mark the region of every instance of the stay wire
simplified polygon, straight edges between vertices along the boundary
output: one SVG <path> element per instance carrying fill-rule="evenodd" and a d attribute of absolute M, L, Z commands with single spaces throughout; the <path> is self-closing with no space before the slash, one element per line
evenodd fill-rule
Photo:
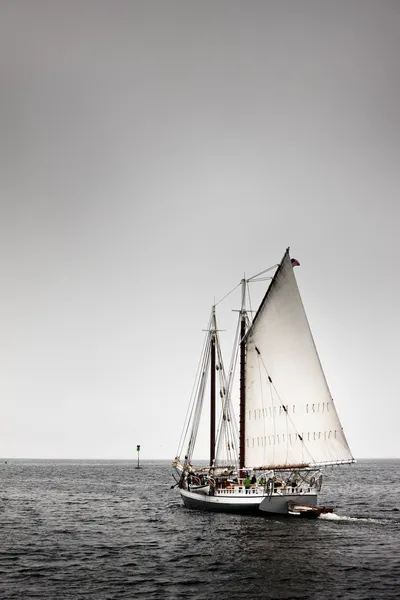
<path fill-rule="evenodd" d="M 191 419 L 193 413 L 194 403 L 194 399 L 196 396 L 195 391 L 200 385 L 199 375 L 201 371 L 201 367 L 204 363 L 206 346 L 209 338 L 209 334 L 207 330 L 203 343 L 202 349 L 195 376 L 191 392 L 189 404 L 186 413 L 183 427 L 178 445 L 177 456 L 180 456 L 183 448 L 183 445 L 187 435 Z M 207 329 L 208 331 L 211 326 L 212 316 L 210 317 Z"/>
<path fill-rule="evenodd" d="M 215 307 L 219 304 L 224 300 L 232 293 L 241 285 L 241 282 L 239 282 L 233 289 L 222 298 L 214 305 Z"/>

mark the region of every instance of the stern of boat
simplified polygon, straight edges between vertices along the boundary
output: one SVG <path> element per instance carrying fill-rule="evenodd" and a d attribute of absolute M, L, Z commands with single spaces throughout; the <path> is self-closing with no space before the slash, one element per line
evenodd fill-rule
<path fill-rule="evenodd" d="M 259 509 L 262 512 L 276 514 L 288 514 L 288 504 L 299 505 L 306 505 L 312 507 L 317 506 L 317 493 L 309 492 L 311 493 L 295 494 L 273 494 L 269 496 L 266 496 L 260 504 Z"/>

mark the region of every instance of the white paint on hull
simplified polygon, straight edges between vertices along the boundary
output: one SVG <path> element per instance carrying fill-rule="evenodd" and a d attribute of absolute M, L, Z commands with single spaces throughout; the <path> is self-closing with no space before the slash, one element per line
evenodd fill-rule
<path fill-rule="evenodd" d="M 256 512 L 260 503 L 263 499 L 263 496 L 258 496 L 236 497 L 232 496 L 228 497 L 224 496 L 211 496 L 194 493 L 181 488 L 180 493 L 186 507 L 209 511 L 228 512 Z"/>
<path fill-rule="evenodd" d="M 274 495 L 270 497 L 265 497 L 259 505 L 259 510 L 266 513 L 277 514 L 288 514 L 288 501 L 292 502 L 296 504 L 301 503 L 310 506 L 317 506 L 317 494 L 313 494 L 291 495 L 290 497 L 283 495 Z"/>
<path fill-rule="evenodd" d="M 273 494 L 270 496 L 263 494 L 250 494 L 246 495 L 242 494 L 218 494 L 211 496 L 180 489 L 180 493 L 185 506 L 195 509 L 202 510 L 221 512 L 256 513 L 261 512 L 275 514 L 288 514 L 288 509 L 287 505 L 288 501 L 301 504 L 306 504 L 310 506 L 316 506 L 317 502 L 317 494 L 292 494 L 288 495 L 280 494 Z"/>

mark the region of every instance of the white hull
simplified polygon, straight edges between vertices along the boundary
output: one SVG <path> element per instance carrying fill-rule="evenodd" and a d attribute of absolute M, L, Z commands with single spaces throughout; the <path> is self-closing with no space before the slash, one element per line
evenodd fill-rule
<path fill-rule="evenodd" d="M 288 502 L 313 506 L 317 506 L 317 493 L 311 491 L 302 493 L 286 493 L 276 492 L 271 495 L 263 493 L 258 493 L 257 490 L 249 490 L 244 493 L 237 492 L 227 494 L 223 492 L 212 495 L 207 495 L 180 489 L 181 498 L 186 507 L 194 509 L 221 512 L 253 513 L 288 514 Z"/>
<path fill-rule="evenodd" d="M 288 502 L 299 503 L 305 504 L 309 506 L 317 506 L 317 494 L 315 493 L 303 494 L 292 494 L 289 499 L 289 496 L 274 495 L 270 497 L 265 497 L 259 506 L 259 510 L 264 513 L 281 514 L 289 514 L 288 507 Z"/>

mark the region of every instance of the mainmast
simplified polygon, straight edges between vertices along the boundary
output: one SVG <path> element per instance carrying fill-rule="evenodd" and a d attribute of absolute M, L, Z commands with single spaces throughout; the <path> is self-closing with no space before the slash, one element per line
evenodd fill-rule
<path fill-rule="evenodd" d="M 246 280 L 243 278 L 241 282 L 242 286 L 242 299 L 240 315 L 240 393 L 239 416 L 239 469 L 243 471 L 245 464 L 245 383 L 246 346 L 245 342 L 246 326 L 246 312 L 245 308 L 246 286 Z"/>
<path fill-rule="evenodd" d="M 210 335 L 211 359 L 210 395 L 210 467 L 213 466 L 215 459 L 215 405 L 216 379 L 215 375 L 216 371 L 216 360 L 215 337 L 216 324 L 215 317 L 215 305 L 213 308 Z"/>

